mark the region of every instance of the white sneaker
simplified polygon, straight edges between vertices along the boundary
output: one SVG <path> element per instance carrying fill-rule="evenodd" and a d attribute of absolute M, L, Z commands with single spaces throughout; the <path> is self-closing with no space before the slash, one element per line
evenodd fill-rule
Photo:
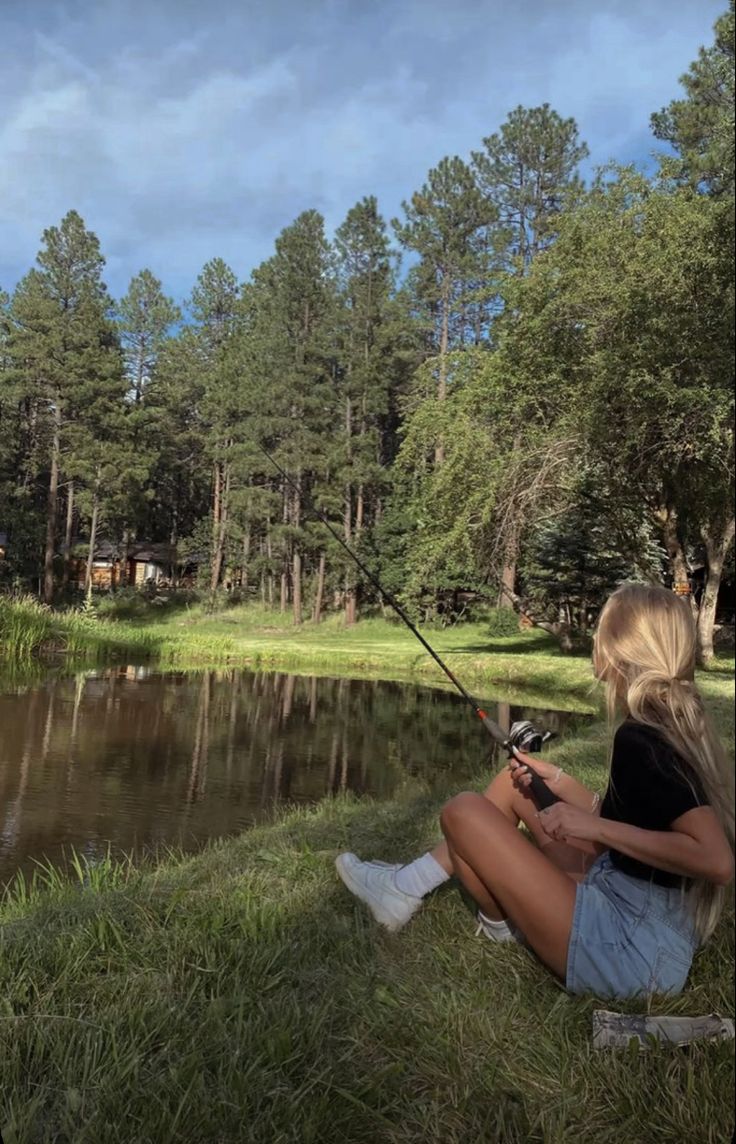
<path fill-rule="evenodd" d="M 519 940 L 519 931 L 512 927 L 506 922 L 501 923 L 487 917 L 479 909 L 476 914 L 477 926 L 475 936 L 479 936 L 481 933 L 488 939 L 494 942 L 507 942 Z"/>
<path fill-rule="evenodd" d="M 336 866 L 339 876 L 350 891 L 368 906 L 376 921 L 392 932 L 400 930 L 421 906 L 423 899 L 404 893 L 395 886 L 395 874 L 400 865 L 387 864 L 376 861 L 361 861 L 353 853 L 342 853 L 336 860 Z"/>

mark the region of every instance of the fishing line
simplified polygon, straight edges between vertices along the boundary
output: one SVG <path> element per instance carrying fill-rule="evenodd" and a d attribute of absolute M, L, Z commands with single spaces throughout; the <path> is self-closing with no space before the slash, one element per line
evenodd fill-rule
<path fill-rule="evenodd" d="M 337 531 L 323 512 L 316 507 L 311 499 L 289 475 L 260 442 L 256 442 L 257 446 L 290 487 L 296 492 L 305 508 L 320 520 L 333 537 L 348 554 L 364 575 L 393 609 L 438 665 L 477 715 L 492 738 L 508 752 L 509 756 L 516 755 L 517 749 L 536 749 L 528 744 L 539 742 L 536 750 L 550 737 L 549 733 L 542 735 L 527 721 L 515 724 L 509 735 L 485 712 L 423 636 L 394 596 L 388 591 Z M 559 800 L 542 779 L 528 764 L 524 764 L 530 776 L 530 790 L 537 804 L 543 808 L 551 805 Z"/>

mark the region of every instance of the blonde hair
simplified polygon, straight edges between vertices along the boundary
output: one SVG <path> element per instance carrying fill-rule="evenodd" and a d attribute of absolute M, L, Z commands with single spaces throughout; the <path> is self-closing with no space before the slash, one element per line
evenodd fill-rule
<path fill-rule="evenodd" d="M 670 744 L 679 757 L 690 765 L 734 850 L 733 771 L 703 705 L 703 700 L 694 682 L 696 643 L 695 622 L 687 602 L 665 588 L 628 583 L 613 593 L 602 610 L 594 638 L 593 665 L 596 676 L 605 684 L 609 715 L 612 723 L 617 712 L 637 722 L 656 729 Z M 725 888 L 696 878 L 688 895 L 701 942 L 713 932 L 723 907 Z M 692 778 L 682 771 L 687 782 Z"/>

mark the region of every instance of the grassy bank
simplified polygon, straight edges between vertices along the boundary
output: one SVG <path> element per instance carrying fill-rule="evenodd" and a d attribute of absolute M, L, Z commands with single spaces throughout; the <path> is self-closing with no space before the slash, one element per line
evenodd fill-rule
<path fill-rule="evenodd" d="M 338 617 L 294 627 L 289 616 L 255 607 L 235 607 L 211 615 L 201 605 L 185 606 L 140 603 L 136 608 L 110 608 L 89 616 L 76 612 L 54 612 L 33 602 L 12 603 L 0 599 L 0 669 L 16 667 L 55 653 L 74 663 L 97 662 L 113 659 L 150 660 L 165 668 L 188 669 L 227 666 L 327 675 L 345 675 L 421 681 L 444 686 L 447 681 L 439 666 L 401 623 L 381 618 L 367 619 L 347 629 Z M 533 703 L 555 696 L 554 706 L 594 711 L 588 657 L 561 655 L 553 639 L 536 630 L 499 636 L 489 634 L 488 624 L 470 623 L 448 628 L 424 629 L 426 638 L 465 684 L 483 695 L 512 692 L 516 702 Z"/>
<path fill-rule="evenodd" d="M 147 658 L 156 651 L 156 639 L 143 628 L 94 617 L 77 611 L 55 612 L 29 598 L 16 601 L 0 596 L 0 662 L 17 665 L 37 657 L 63 655 L 73 659 Z"/>
<path fill-rule="evenodd" d="M 733 1109 L 733 1045 L 594 1053 L 589 1044 L 593 999 L 570 999 L 525 950 L 515 946 L 491 946 L 475 936 L 472 916 L 456 891 L 444 887 L 403 933 L 392 937 L 377 928 L 337 882 L 332 859 L 342 848 L 402 861 L 434 841 L 441 797 L 412 782 L 390 804 L 339 798 L 212 846 L 194 859 L 171 858 L 150 870 L 109 863 L 80 871 L 79 887 L 68 887 L 51 872 L 31 891 L 19 885 L 0 908 L 0 1123 L 5 1144 L 150 1144 L 215 1144 L 292 1142 L 300 1144 L 452 1144 L 456 1142 L 594 1142 L 600 1144 L 730 1140 Z M 724 921 L 714 942 L 697 956 L 687 993 L 652 1005 L 656 1013 L 733 1013 L 733 927 Z M 605 781 L 606 729 L 598 723 L 585 736 L 560 742 L 549 754 L 598 790 Z M 726 673 L 702 680 L 711 707 L 733 753 L 733 685 Z M 480 787 L 485 776 L 476 773 L 467 782 Z"/>
<path fill-rule="evenodd" d="M 290 616 L 253 607 L 235 607 L 212 615 L 197 604 L 183 612 L 171 609 L 152 622 L 148 616 L 138 620 L 139 630 L 156 644 L 159 663 L 179 668 L 235 664 L 251 668 L 417 680 L 444 686 L 447 677 L 408 629 L 394 618 L 370 618 L 346 628 L 340 616 L 331 616 L 318 625 L 308 622 L 295 628 Z M 452 627 L 421 628 L 425 637 L 463 682 L 483 694 L 500 689 L 530 701 L 548 693 L 561 697 L 561 705 L 594 710 L 588 658 L 562 656 L 554 640 L 541 631 L 514 632 L 510 635 L 490 635 L 487 623 L 465 623 Z"/>
<path fill-rule="evenodd" d="M 418 681 L 450 687 L 444 673 L 407 628 L 395 619 L 370 618 L 346 629 L 341 617 L 328 617 L 319 625 L 307 622 L 296 628 L 289 615 L 251 605 L 227 608 L 212 614 L 203 605 L 161 600 L 150 602 L 141 597 L 103 603 L 98 615 L 86 616 L 77 612 L 56 613 L 30 601 L 15 605 L 0 599 L 0 668 L 26 663 L 46 653 L 61 652 L 68 660 L 79 662 L 112 659 L 150 660 L 164 668 L 189 669 L 229 666 L 322 675 L 344 675 Z M 480 696 L 511 697 L 517 703 L 593 711 L 597 708 L 588 655 L 563 655 L 550 635 L 537 630 L 494 635 L 485 621 L 446 627 L 422 628 L 423 634 L 464 684 Z M 733 656 L 715 662 L 715 671 L 733 668 Z"/>

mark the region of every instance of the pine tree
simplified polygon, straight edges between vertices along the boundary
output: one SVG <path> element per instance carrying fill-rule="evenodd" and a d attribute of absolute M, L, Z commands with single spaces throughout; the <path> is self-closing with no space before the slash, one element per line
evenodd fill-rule
<path fill-rule="evenodd" d="M 531 108 L 518 107 L 511 112 L 499 131 L 484 139 L 484 151 L 473 152 L 473 166 L 480 188 L 497 210 L 500 228 L 503 232 L 509 268 L 523 274 L 536 255 L 550 244 L 555 234 L 555 218 L 575 201 L 581 190 L 577 167 L 588 154 L 588 147 L 579 141 L 575 119 L 563 119 L 545 103 L 541 107 Z"/>
<path fill-rule="evenodd" d="M 343 474 L 344 491 L 343 528 L 346 541 L 357 545 L 375 517 L 381 491 L 386 486 L 386 474 L 381 465 L 383 428 L 389 413 L 391 391 L 400 375 L 395 353 L 396 331 L 391 324 L 391 297 L 394 284 L 394 257 L 391 251 L 386 225 L 379 213 L 376 199 L 370 196 L 356 204 L 336 232 L 335 241 L 340 309 L 340 391 L 344 412 L 344 428 L 336 465 Z M 352 624 L 357 617 L 357 579 L 354 566 L 345 564 L 345 623 Z"/>
<path fill-rule="evenodd" d="M 672 101 L 668 106 L 652 116 L 652 127 L 656 137 L 671 144 L 678 156 L 676 160 L 664 160 L 664 170 L 679 179 L 701 188 L 714 195 L 732 195 L 734 191 L 734 35 L 735 17 L 734 0 L 730 0 L 728 11 L 717 20 L 714 29 L 716 39 L 710 48 L 701 48 L 697 59 L 680 79 L 686 93 L 685 98 Z"/>
<path fill-rule="evenodd" d="M 172 327 L 181 320 L 181 312 L 172 300 L 164 295 L 160 282 L 148 269 L 144 269 L 132 279 L 127 292 L 118 305 L 117 311 L 119 334 L 133 401 L 136 406 L 140 405 L 146 385 L 150 380 L 160 351 Z"/>
<path fill-rule="evenodd" d="M 295 624 L 302 621 L 303 564 L 311 533 L 306 528 L 301 489 L 308 493 L 316 481 L 326 482 L 329 472 L 329 453 L 324 442 L 335 429 L 338 417 L 336 337 L 336 305 L 333 253 L 324 233 L 324 219 L 315 211 L 305 211 L 277 237 L 275 255 L 254 272 L 250 295 L 252 310 L 249 343 L 251 389 L 258 394 L 260 420 L 265 435 L 272 442 L 276 458 L 290 476 L 299 491 L 266 473 L 267 484 L 278 488 L 281 499 L 280 522 L 267 521 L 266 538 L 269 566 L 274 569 L 274 543 L 280 551 L 281 607 L 284 611 L 290 596 Z"/>
<path fill-rule="evenodd" d="M 436 399 L 441 405 L 447 397 L 448 381 L 448 356 L 453 343 L 461 344 L 465 339 L 465 316 L 468 299 L 468 283 L 478 278 L 481 245 L 474 241 L 496 218 L 496 208 L 481 193 L 471 170 L 460 158 L 444 158 L 429 174 L 426 183 L 403 206 L 406 221 L 394 220 L 393 225 L 398 238 L 404 247 L 419 256 L 419 265 L 410 272 L 414 292 L 424 312 L 429 339 L 429 349 L 436 362 L 434 373 Z M 445 448 L 441 434 L 436 441 L 434 451 L 435 464 L 442 464 Z"/>
<path fill-rule="evenodd" d="M 550 622 L 562 624 L 568 632 L 585 634 L 613 588 L 620 582 L 638 580 L 656 583 L 660 581 L 665 554 L 653 535 L 652 527 L 626 498 L 625 490 L 608 488 L 602 466 L 585 465 L 581 468 L 571 500 L 564 511 L 540 523 L 530 540 L 524 567 L 525 595 L 538 617 L 546 613 Z"/>
<path fill-rule="evenodd" d="M 200 360 L 204 362 L 205 380 L 201 409 L 207 433 L 207 449 L 212 467 L 212 493 L 210 590 L 215 591 L 220 583 L 225 565 L 231 521 L 232 463 L 231 454 L 234 442 L 234 406 L 231 390 L 231 375 L 226 366 L 227 348 L 237 328 L 239 312 L 239 286 L 235 274 L 222 259 L 216 258 L 205 265 L 192 292 L 190 308 L 197 324 Z"/>
<path fill-rule="evenodd" d="M 128 459 L 133 463 L 119 476 L 124 482 L 127 495 L 121 506 L 122 558 L 123 583 L 127 575 L 129 545 L 136 532 L 135 521 L 142 522 L 146 517 L 145 484 L 153 470 L 162 428 L 151 418 L 149 406 L 145 399 L 147 388 L 153 376 L 159 356 L 172 326 L 181 321 L 181 312 L 171 299 L 164 295 L 160 282 L 148 269 L 144 269 L 131 280 L 128 290 L 117 306 L 117 325 L 124 359 L 128 390 L 126 433 L 132 443 Z"/>
<path fill-rule="evenodd" d="M 49 603 L 54 596 L 54 557 L 56 549 L 60 485 L 66 476 L 67 509 L 64 542 L 64 565 L 68 568 L 74 492 L 73 473 L 79 467 L 89 435 L 83 429 L 89 410 L 102 394 L 119 392 L 123 367 L 109 314 L 110 302 L 101 276 L 104 263 L 98 240 L 75 211 L 70 211 L 58 226 L 43 231 L 43 247 L 37 258 L 39 269 L 31 271 L 16 289 L 11 308 L 11 330 L 7 348 L 15 368 L 23 376 L 28 401 L 39 424 L 38 436 L 44 440 L 48 472 L 44 558 L 43 597 Z"/>

